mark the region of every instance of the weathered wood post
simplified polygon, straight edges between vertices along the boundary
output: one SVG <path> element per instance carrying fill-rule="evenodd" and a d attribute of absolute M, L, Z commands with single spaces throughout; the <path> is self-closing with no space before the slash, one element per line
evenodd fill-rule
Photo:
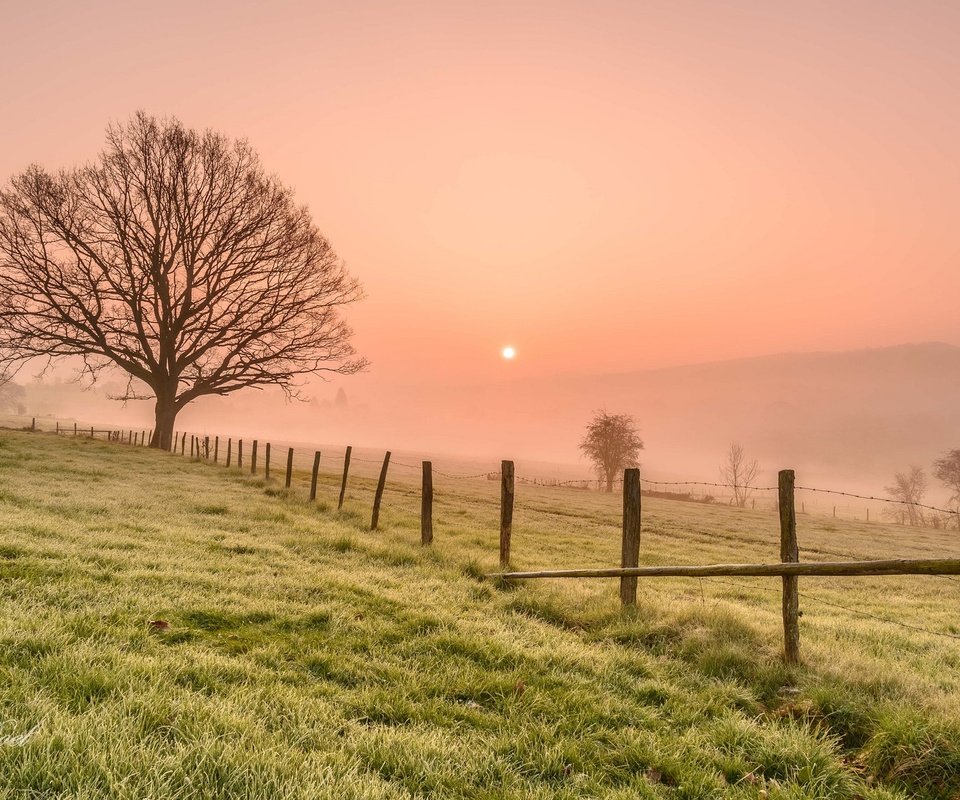
<path fill-rule="evenodd" d="M 148 446 L 152 443 L 153 437 L 153 429 L 149 430 L 148 435 L 146 442 L 147 446 Z"/>
<path fill-rule="evenodd" d="M 348 475 L 352 451 L 352 446 L 347 446 L 346 449 L 344 459 L 344 465 L 341 485 L 338 502 L 338 510 L 342 509 L 345 497 L 345 493 L 347 485 Z"/>
<path fill-rule="evenodd" d="M 380 509 L 391 453 L 390 451 L 386 451 L 379 478 L 374 500 L 371 522 L 371 530 L 377 530 L 378 526 Z"/>
<path fill-rule="evenodd" d="M 204 459 L 209 461 L 210 457 L 210 438 L 208 435 L 204 437 Z"/>
<path fill-rule="evenodd" d="M 193 460 L 195 452 L 195 436 L 191 434 L 190 441 L 190 458 Z"/>
<path fill-rule="evenodd" d="M 256 474 L 257 461 L 258 449 L 258 440 L 253 440 L 251 450 L 251 476 Z"/>
<path fill-rule="evenodd" d="M 641 504 L 640 471 L 636 468 L 624 469 L 623 484 L 623 514 L 621 568 L 639 567 L 639 557 L 641 526 Z M 635 606 L 637 601 L 637 584 L 638 580 L 636 576 L 625 576 L 620 578 L 620 597 L 622 606 Z"/>
<path fill-rule="evenodd" d="M 268 441 L 265 447 L 265 462 L 264 477 L 265 481 L 269 481 L 270 475 L 271 446 L 271 445 Z"/>
<path fill-rule="evenodd" d="M 56 434 L 58 435 L 60 434 L 60 430 L 59 421 L 57 421 L 56 424 Z"/>
<path fill-rule="evenodd" d="M 243 439 L 238 439 L 237 456 L 237 468 L 242 470 L 243 443 Z"/>
<path fill-rule="evenodd" d="M 433 541 L 432 513 L 433 503 L 432 461 L 422 461 L 422 491 L 421 514 L 421 544 L 428 547 Z"/>
<path fill-rule="evenodd" d="M 499 557 L 501 569 L 508 569 L 510 561 L 512 526 L 515 490 L 515 470 L 513 461 L 503 460 L 501 464 L 501 492 L 500 549 Z"/>
<path fill-rule="evenodd" d="M 318 475 L 321 457 L 321 451 L 316 451 L 314 457 L 311 478 L 310 496 L 309 498 L 311 502 L 316 501 Z"/>
<path fill-rule="evenodd" d="M 78 433 L 77 424 L 75 421 L 74 426 L 74 434 L 73 432 L 74 437 L 77 437 Z"/>
<path fill-rule="evenodd" d="M 226 459 L 225 463 L 225 467 L 228 468 L 231 466 L 232 456 L 232 437 L 228 438 Z"/>
<path fill-rule="evenodd" d="M 219 436 L 215 436 L 214 441 L 214 453 L 213 460 L 215 464 L 218 463 L 219 453 Z"/>
<path fill-rule="evenodd" d="M 95 433 L 94 428 L 95 427 L 91 426 L 90 433 L 90 437 L 92 440 L 95 436 Z"/>
<path fill-rule="evenodd" d="M 293 462 L 294 454 L 294 448 L 290 447 L 288 450 L 286 465 L 285 483 L 285 487 L 289 489 L 291 487 L 292 479 Z"/>
<path fill-rule="evenodd" d="M 799 557 L 796 527 L 795 498 L 795 474 L 793 470 L 781 470 L 778 479 L 778 498 L 781 532 L 781 562 L 799 562 Z M 798 578 L 794 576 L 782 576 L 783 587 L 782 610 L 784 633 L 784 657 L 787 664 L 794 665 L 800 662 L 799 631 L 799 609 Z"/>
<path fill-rule="evenodd" d="M 187 432 L 183 432 L 181 438 L 181 446 L 180 448 L 182 457 L 185 453 L 186 433 Z"/>
<path fill-rule="evenodd" d="M 31 431 L 35 433 L 36 427 L 36 421 L 35 417 L 32 418 L 31 427 Z"/>

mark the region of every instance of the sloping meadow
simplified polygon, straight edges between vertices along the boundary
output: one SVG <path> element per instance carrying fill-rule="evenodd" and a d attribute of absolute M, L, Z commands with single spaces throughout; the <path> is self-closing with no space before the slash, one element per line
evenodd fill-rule
<path fill-rule="evenodd" d="M 82 439 L 0 430 L 0 797 L 153 798 L 509 798 L 955 798 L 960 792 L 960 641 L 891 624 L 886 618 L 955 634 L 960 582 L 927 579 L 800 583 L 805 594 L 804 667 L 790 670 L 780 664 L 776 584 L 760 580 L 737 584 L 672 580 L 642 585 L 639 608 L 621 612 L 611 581 L 503 586 L 482 576 L 496 566 L 496 510 L 483 483 L 437 489 L 436 544 L 419 547 L 415 490 L 391 484 L 379 532 L 367 532 L 370 480 L 354 479 L 343 511 L 305 502 L 300 475 L 293 489 L 169 454 Z M 616 503 L 610 498 L 532 487 L 519 497 L 514 537 L 517 566 L 581 566 L 617 563 Z M 774 551 L 776 531 L 765 515 L 660 500 L 647 504 L 642 562 L 749 560 Z M 878 557 L 878 530 L 833 522 L 808 531 L 807 545 Z M 812 598 L 856 608 L 881 620 L 814 602 Z"/>

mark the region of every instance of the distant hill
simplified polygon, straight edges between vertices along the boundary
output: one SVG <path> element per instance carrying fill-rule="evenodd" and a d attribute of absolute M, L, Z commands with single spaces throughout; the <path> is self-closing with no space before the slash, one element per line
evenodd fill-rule
<path fill-rule="evenodd" d="M 712 477 L 729 441 L 738 440 L 772 472 L 779 467 L 795 467 L 808 475 L 841 480 L 877 490 L 895 471 L 915 462 L 926 467 L 946 447 L 960 447 L 960 346 L 929 343 L 835 353 L 787 354 L 617 374 L 540 378 L 487 386 L 431 399 L 431 405 L 442 405 L 447 419 L 454 408 L 490 441 L 513 442 L 515 449 L 565 461 L 575 459 L 580 433 L 593 408 L 634 414 L 647 442 L 644 464 L 649 470 Z"/>

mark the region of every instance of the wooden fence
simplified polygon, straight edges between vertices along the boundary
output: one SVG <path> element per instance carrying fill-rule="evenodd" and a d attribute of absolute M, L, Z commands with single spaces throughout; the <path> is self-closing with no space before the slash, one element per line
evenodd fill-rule
<path fill-rule="evenodd" d="M 789 664 L 798 664 L 800 660 L 799 598 L 798 581 L 799 576 L 823 577 L 920 575 L 960 575 L 960 559 L 911 559 L 833 562 L 799 562 L 795 502 L 795 474 L 793 470 L 780 470 L 778 482 L 781 551 L 779 563 L 647 566 L 639 567 L 641 520 L 641 498 L 639 469 L 629 469 L 624 472 L 623 487 L 623 523 L 621 567 L 602 569 L 572 569 L 528 571 L 501 571 L 488 576 L 504 580 L 563 578 L 619 578 L 621 603 L 625 606 L 637 605 L 637 579 L 663 577 L 780 577 L 782 581 L 782 615 L 784 634 L 784 660 Z M 501 567 L 509 561 L 509 533 L 501 531 Z M 508 556 L 505 563 L 503 555 L 503 543 L 506 538 Z"/>

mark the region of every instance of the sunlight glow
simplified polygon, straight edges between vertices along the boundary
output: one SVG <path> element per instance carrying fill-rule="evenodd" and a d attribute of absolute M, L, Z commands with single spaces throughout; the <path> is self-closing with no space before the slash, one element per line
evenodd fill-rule
<path fill-rule="evenodd" d="M 511 360 L 515 357 L 516 353 L 515 348 L 511 346 L 507 346 L 503 348 L 502 353 L 503 358 L 507 360 Z"/>

